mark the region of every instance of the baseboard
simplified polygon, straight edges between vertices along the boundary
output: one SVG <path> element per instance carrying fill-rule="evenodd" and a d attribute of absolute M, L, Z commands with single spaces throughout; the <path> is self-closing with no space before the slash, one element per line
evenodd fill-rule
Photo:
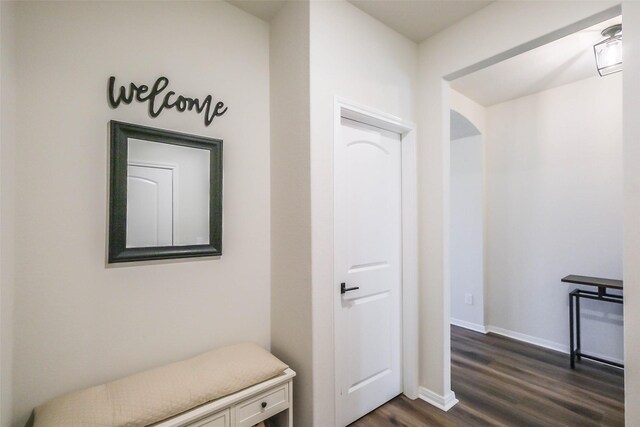
<path fill-rule="evenodd" d="M 423 387 L 419 387 L 419 393 L 418 397 L 422 400 L 446 412 L 459 402 L 457 401 L 454 391 L 449 391 L 444 397 L 427 389 Z"/>
<path fill-rule="evenodd" d="M 569 346 L 561 344 L 548 340 L 528 335 L 513 331 L 490 325 L 486 328 L 488 333 L 493 333 L 524 342 L 568 354 L 569 352 Z"/>
<path fill-rule="evenodd" d="M 610 356 L 604 355 L 590 351 L 585 351 L 586 353 L 599 358 L 610 361 L 615 362 L 622 365 L 624 364 L 624 360 L 622 359 L 614 358 Z M 596 363 L 600 363 L 600 362 L 592 360 L 589 361 Z"/>
<path fill-rule="evenodd" d="M 453 325 L 461 327 L 467 329 L 485 334 L 487 333 L 487 330 L 484 325 L 478 324 L 457 319 L 451 318 L 450 319 L 450 323 Z"/>
<path fill-rule="evenodd" d="M 565 344 L 562 344 L 536 337 L 489 325 L 486 329 L 486 333 L 493 333 L 537 346 L 542 347 L 563 353 L 569 354 L 569 346 Z M 600 354 L 588 351 L 587 353 L 606 360 L 610 360 L 623 365 L 623 360 Z"/>

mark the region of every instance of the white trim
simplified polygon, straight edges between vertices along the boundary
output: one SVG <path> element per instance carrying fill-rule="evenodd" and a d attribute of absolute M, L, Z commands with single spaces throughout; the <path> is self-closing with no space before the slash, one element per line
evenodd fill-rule
<path fill-rule="evenodd" d="M 402 271 L 402 353 L 403 393 L 410 399 L 419 398 L 419 344 L 418 295 L 418 253 L 417 182 L 416 127 L 414 123 L 406 121 L 398 117 L 336 96 L 334 100 L 334 143 L 339 136 L 340 118 L 344 117 L 401 134 L 402 166 L 402 256 L 403 260 Z M 335 383 L 335 420 L 339 420 L 338 414 L 340 389 Z M 334 285 L 334 302 L 339 289 Z M 337 351 L 334 347 L 334 359 Z M 334 332 L 336 327 L 334 315 Z"/>
<path fill-rule="evenodd" d="M 569 345 L 558 343 L 548 340 L 513 331 L 498 327 L 489 325 L 486 333 L 492 333 L 503 336 L 523 342 L 541 347 L 560 352 L 565 354 L 569 354 Z M 609 356 L 589 351 L 584 351 L 587 353 L 600 358 L 623 364 L 623 360 Z"/>
<path fill-rule="evenodd" d="M 459 402 L 455 395 L 454 391 L 449 391 L 444 397 L 436 393 L 421 386 L 419 389 L 419 398 L 424 401 L 436 407 L 441 410 L 446 412 L 454 406 Z"/>
<path fill-rule="evenodd" d="M 461 327 L 467 329 L 485 334 L 487 333 L 487 328 L 483 325 L 465 321 L 453 318 L 450 318 L 450 323 L 453 325 Z"/>
<path fill-rule="evenodd" d="M 386 113 L 382 111 L 355 103 L 340 97 L 334 97 L 334 112 L 338 118 L 343 117 L 401 134 L 403 138 L 403 143 L 405 143 L 405 138 L 415 130 L 415 124 L 404 120 L 396 116 Z M 339 122 L 334 124 L 334 128 Z"/>
<path fill-rule="evenodd" d="M 453 318 L 450 318 L 450 324 L 467 329 L 485 334 L 490 333 L 510 338 L 518 341 L 556 351 L 566 354 L 569 354 L 569 346 L 565 344 L 562 344 L 536 337 L 490 325 L 486 327 L 482 325 L 469 322 Z M 621 364 L 625 362 L 621 359 L 590 351 L 586 352 L 596 357 L 597 357 L 615 362 Z"/>
<path fill-rule="evenodd" d="M 527 343 L 564 353 L 569 353 L 569 346 L 558 343 L 548 340 L 513 331 L 491 325 L 487 325 L 487 333 L 493 333 Z"/>
<path fill-rule="evenodd" d="M 585 353 L 586 353 L 593 356 L 598 357 L 602 359 L 607 360 L 618 363 L 622 365 L 624 364 L 624 360 L 622 359 L 612 357 L 608 355 L 602 355 L 602 354 L 586 350 Z M 602 363 L 597 361 L 588 359 L 590 362 L 597 363 Z"/>

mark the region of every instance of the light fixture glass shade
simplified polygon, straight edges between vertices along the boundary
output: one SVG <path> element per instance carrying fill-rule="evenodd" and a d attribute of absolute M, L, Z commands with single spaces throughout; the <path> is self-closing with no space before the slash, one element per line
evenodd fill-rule
<path fill-rule="evenodd" d="M 621 25 L 616 25 L 605 29 L 601 34 L 609 37 L 594 45 L 594 52 L 598 71 L 601 77 L 603 76 L 622 71 L 622 42 Z"/>

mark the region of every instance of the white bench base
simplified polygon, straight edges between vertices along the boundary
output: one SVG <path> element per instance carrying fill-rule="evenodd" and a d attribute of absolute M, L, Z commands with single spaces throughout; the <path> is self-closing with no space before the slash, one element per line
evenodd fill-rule
<path fill-rule="evenodd" d="M 276 416 L 278 427 L 293 427 L 293 410 L 292 406 L 293 378 L 296 374 L 293 370 L 287 368 L 282 375 L 263 382 L 200 406 L 168 419 L 155 424 L 155 427 L 250 427 L 272 417 Z"/>

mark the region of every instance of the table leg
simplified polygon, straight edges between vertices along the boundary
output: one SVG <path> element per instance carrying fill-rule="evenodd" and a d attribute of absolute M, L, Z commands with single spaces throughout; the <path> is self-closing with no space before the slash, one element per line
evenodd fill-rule
<path fill-rule="evenodd" d="M 574 341 L 574 324 L 573 301 L 573 295 L 571 292 L 569 295 L 569 299 L 570 307 L 569 305 L 570 329 L 570 365 L 571 369 L 575 369 L 575 364 Z"/>
<path fill-rule="evenodd" d="M 580 312 L 580 296 L 576 294 L 575 298 L 576 306 L 576 320 L 575 318 L 576 326 L 576 356 L 578 360 L 581 360 L 580 351 L 581 353 L 581 332 L 580 317 L 581 319 Z"/>

